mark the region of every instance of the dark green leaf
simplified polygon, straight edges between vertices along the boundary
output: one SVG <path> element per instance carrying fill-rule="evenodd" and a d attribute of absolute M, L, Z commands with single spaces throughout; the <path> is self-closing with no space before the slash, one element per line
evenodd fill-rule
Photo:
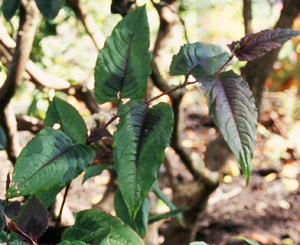
<path fill-rule="evenodd" d="M 148 218 L 150 205 L 148 200 L 144 198 L 144 201 L 141 207 L 137 213 L 135 220 L 132 222 L 126 205 L 124 201 L 121 193 L 119 189 L 115 192 L 114 202 L 114 206 L 117 216 L 118 217 L 122 220 L 134 230 L 138 233 L 140 237 L 144 237 L 146 233 L 148 224 Z"/>
<path fill-rule="evenodd" d="M 85 242 L 89 244 L 101 245 L 102 244 L 122 244 L 126 245 L 129 244 L 133 245 L 138 244 L 136 245 L 144 244 L 140 237 L 128 226 L 122 221 L 112 216 L 97 209 L 91 209 L 79 212 L 75 216 L 75 224 L 71 227 L 64 231 L 62 235 L 63 240 L 66 240 L 71 242 L 76 241 L 80 241 Z"/>
<path fill-rule="evenodd" d="M 104 171 L 102 170 L 109 169 L 114 169 L 114 166 L 109 164 L 96 164 L 98 165 L 94 165 L 87 168 L 85 172 L 84 178 L 82 183 L 83 183 L 89 178 L 99 175 Z"/>
<path fill-rule="evenodd" d="M 242 240 L 251 245 L 260 245 L 260 243 L 258 243 L 258 242 L 248 238 L 242 237 L 238 236 L 240 237 L 233 237 L 231 238 Z"/>
<path fill-rule="evenodd" d="M 109 101 L 117 101 L 119 92 L 122 98 L 132 98 L 134 99 L 143 98 L 146 90 L 148 76 L 151 72 L 150 65 L 151 54 L 148 52 L 149 44 L 149 29 L 145 7 L 141 7 L 136 9 L 126 16 L 118 24 L 113 31 L 111 36 L 107 39 L 104 47 L 99 53 L 95 69 L 95 97 L 99 104 Z"/>
<path fill-rule="evenodd" d="M 50 19 L 54 19 L 57 15 L 60 9 L 62 8 L 64 0 L 35 0 L 38 7 L 40 11 L 46 18 Z"/>
<path fill-rule="evenodd" d="M 4 150 L 6 149 L 7 141 L 5 133 L 2 127 L 0 125 L 0 150 Z"/>
<path fill-rule="evenodd" d="M 60 127 L 59 129 L 66 133 L 70 137 L 77 143 L 85 143 L 87 136 L 87 130 L 86 125 L 83 119 L 79 114 L 76 109 L 69 104 L 63 100 L 59 99 L 59 98 L 55 96 L 49 107 L 46 116 L 44 123 L 46 127 L 47 126 L 53 127 L 53 125 L 57 123 Z"/>
<path fill-rule="evenodd" d="M 230 55 L 226 52 L 220 47 L 212 44 L 202 43 L 195 43 L 193 44 L 189 44 L 182 46 L 178 54 L 174 56 L 170 68 L 170 75 L 185 75 L 190 74 L 194 76 L 198 81 L 203 82 L 212 80 L 212 76 L 227 60 Z"/>
<path fill-rule="evenodd" d="M 19 7 L 21 0 L 3 0 L 2 8 L 5 19 L 8 21 L 12 18 Z"/>
<path fill-rule="evenodd" d="M 71 139 L 61 131 L 47 127 L 44 129 L 33 138 L 22 151 L 16 162 L 13 175 L 12 184 L 6 195 L 9 198 L 26 195 L 32 195 L 40 192 L 44 192 L 56 188 L 63 187 L 82 172 L 91 164 L 94 159 L 95 154 L 93 149 L 83 144 L 73 143 Z"/>
<path fill-rule="evenodd" d="M 115 167 L 117 174 L 121 192 L 129 211 L 131 220 L 134 220 L 137 212 L 142 204 L 146 196 L 156 179 L 156 175 L 164 159 L 164 150 L 169 144 L 173 126 L 173 112 L 169 104 L 162 103 L 158 104 L 151 108 L 147 108 L 146 104 L 142 101 L 136 100 L 133 100 L 120 107 L 119 115 L 120 121 L 115 132 L 114 137 L 115 146 L 114 149 L 114 155 Z"/>
<path fill-rule="evenodd" d="M 17 224 L 19 228 L 20 229 L 27 234 L 34 240 L 37 240 L 46 230 L 48 226 L 48 213 L 45 206 L 44 205 L 37 197 L 33 196 L 28 200 L 26 201 L 21 210 L 19 215 Z"/>
<path fill-rule="evenodd" d="M 210 114 L 216 125 L 219 127 L 224 138 L 230 148 L 236 156 L 239 163 L 240 164 L 247 183 L 248 183 L 251 173 L 251 169 L 254 146 L 256 141 L 257 128 L 257 111 L 253 97 L 248 85 L 243 79 L 231 71 L 227 72 L 221 73 L 220 77 L 216 77 L 212 82 L 212 87 L 207 100 L 209 104 Z"/>

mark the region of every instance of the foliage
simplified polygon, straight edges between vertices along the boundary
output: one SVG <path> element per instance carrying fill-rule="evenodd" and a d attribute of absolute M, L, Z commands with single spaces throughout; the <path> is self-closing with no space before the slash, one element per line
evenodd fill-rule
<path fill-rule="evenodd" d="M 240 40 L 229 45 L 232 55 L 228 54 L 220 47 L 205 43 L 186 44 L 173 58 L 170 69 L 170 75 L 185 75 L 184 83 L 154 98 L 144 101 L 148 76 L 150 75 L 149 28 L 145 7 L 139 7 L 121 20 L 107 40 L 104 47 L 99 53 L 95 68 L 95 96 L 98 103 L 116 102 L 118 111 L 116 115 L 101 128 L 87 136 L 87 127 L 76 109 L 60 98 L 54 97 L 48 109 L 45 120 L 45 127 L 25 147 L 18 158 L 14 168 L 12 182 L 6 193 L 8 199 L 19 196 L 29 196 L 29 200 L 24 204 L 17 218 L 9 217 L 8 210 L 1 204 L 0 215 L 4 214 L 7 228 L 19 234 L 21 240 L 25 239 L 33 245 L 47 228 L 47 215 L 46 208 L 51 204 L 57 193 L 82 172 L 86 171 L 85 179 L 99 174 L 105 169 L 115 169 L 120 189 L 116 192 L 114 205 L 118 218 L 96 209 L 85 210 L 76 214 L 76 223 L 62 233 L 63 244 L 144 244 L 141 238 L 146 234 L 147 223 L 174 216 L 180 219 L 180 213 L 184 209 L 178 209 L 166 199 L 156 186 L 157 173 L 164 159 L 164 150 L 169 145 L 174 123 L 173 112 L 169 104 L 159 103 L 152 106 L 151 102 L 159 97 L 191 84 L 199 84 L 206 96 L 211 117 L 219 128 L 225 140 L 239 162 L 247 183 L 251 174 L 251 163 L 256 137 L 257 113 L 254 99 L 246 81 L 231 70 L 225 70 L 235 55 L 240 60 L 252 60 L 262 55 L 272 48 L 281 46 L 285 41 L 299 34 L 299 32 L 283 29 L 268 30 L 255 34 L 250 34 Z M 96 156 L 91 143 L 112 135 L 105 128 L 118 116 L 119 122 L 113 134 L 114 146 L 113 150 L 114 165 L 91 166 Z M 146 195 L 152 190 L 171 208 L 171 212 L 160 216 L 149 215 L 149 203 Z M 36 0 L 37 5 L 45 17 L 54 18 L 64 2 L 60 0 L 46 2 Z M 12 1 L 7 5 L 3 5 L 6 19 L 11 19 L 21 1 Z M 191 83 L 188 79 L 191 74 L 196 80 Z"/>

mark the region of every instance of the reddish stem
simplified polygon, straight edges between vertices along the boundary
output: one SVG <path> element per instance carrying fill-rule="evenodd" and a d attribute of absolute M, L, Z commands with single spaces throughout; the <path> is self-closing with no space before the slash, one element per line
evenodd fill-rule
<path fill-rule="evenodd" d="M 184 83 L 177 86 L 173 88 L 158 95 L 146 101 L 146 104 L 148 104 L 153 101 L 165 95 L 167 95 L 171 93 L 188 85 L 194 84 L 198 81 L 189 82 L 185 81 Z"/>

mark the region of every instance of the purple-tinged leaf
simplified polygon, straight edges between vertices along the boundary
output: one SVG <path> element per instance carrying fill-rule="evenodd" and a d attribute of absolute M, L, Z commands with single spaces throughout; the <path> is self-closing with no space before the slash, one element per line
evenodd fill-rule
<path fill-rule="evenodd" d="M 235 155 L 241 167 L 247 182 L 248 183 L 251 173 L 251 169 L 254 146 L 256 141 L 257 128 L 257 111 L 253 97 L 248 85 L 244 80 L 233 72 L 230 71 L 222 73 L 212 81 L 212 88 L 207 95 L 207 99 L 210 110 L 210 114 L 215 123 L 219 128 L 225 140 L 232 151 Z"/>
<path fill-rule="evenodd" d="M 86 140 L 86 144 L 89 145 L 93 142 L 99 141 L 104 137 L 108 137 L 112 138 L 112 136 L 109 131 L 105 128 L 96 128 L 92 130 L 90 134 Z"/>
<path fill-rule="evenodd" d="M 227 45 L 233 54 L 241 61 L 249 61 L 257 58 L 264 55 L 266 53 L 271 50 L 282 46 L 285 42 L 294 37 L 300 35 L 300 31 L 295 30 L 291 29 L 283 29 L 278 28 L 274 29 L 269 29 L 256 33 L 252 33 L 248 34 L 239 41 L 232 42 L 231 44 Z"/>
<path fill-rule="evenodd" d="M 45 232 L 48 226 L 48 213 L 45 206 L 37 197 L 33 196 L 24 204 L 24 206 L 20 213 L 17 224 L 20 229 L 27 234 L 35 241 L 37 241 L 40 236 Z"/>

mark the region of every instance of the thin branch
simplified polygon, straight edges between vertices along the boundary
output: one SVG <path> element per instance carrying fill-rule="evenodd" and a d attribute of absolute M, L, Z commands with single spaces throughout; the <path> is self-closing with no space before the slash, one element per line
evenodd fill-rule
<path fill-rule="evenodd" d="M 243 0 L 243 16 L 244 22 L 245 34 L 251 33 L 253 32 L 252 25 L 252 0 Z"/>
<path fill-rule="evenodd" d="M 93 18 L 83 6 L 80 0 L 66 0 L 66 2 L 69 6 L 75 13 L 77 17 L 83 24 L 87 32 L 92 39 L 94 43 L 98 50 L 102 48 L 104 44 L 105 38 L 104 34 L 100 31 L 97 24 L 94 20 Z"/>
<path fill-rule="evenodd" d="M 65 203 L 68 193 L 71 183 L 70 183 L 66 186 L 65 190 L 62 203 L 60 209 L 56 222 L 55 226 L 56 226 L 57 229 L 60 226 L 62 215 L 63 210 Z"/>
<path fill-rule="evenodd" d="M 31 50 L 36 29 L 38 17 L 38 10 L 35 1 L 31 0 L 22 0 L 20 7 L 20 20 L 18 33 L 17 38 L 17 44 L 13 55 L 13 59 L 11 63 L 7 78 L 0 90 L 0 111 L 1 125 L 5 130 L 7 138 L 7 152 L 10 159 L 14 164 L 17 156 L 15 146 L 10 137 L 12 133 L 15 129 L 11 128 L 10 122 L 6 118 L 5 109 L 8 104 L 10 100 L 14 95 L 17 88 L 22 80 L 25 69 Z"/>

